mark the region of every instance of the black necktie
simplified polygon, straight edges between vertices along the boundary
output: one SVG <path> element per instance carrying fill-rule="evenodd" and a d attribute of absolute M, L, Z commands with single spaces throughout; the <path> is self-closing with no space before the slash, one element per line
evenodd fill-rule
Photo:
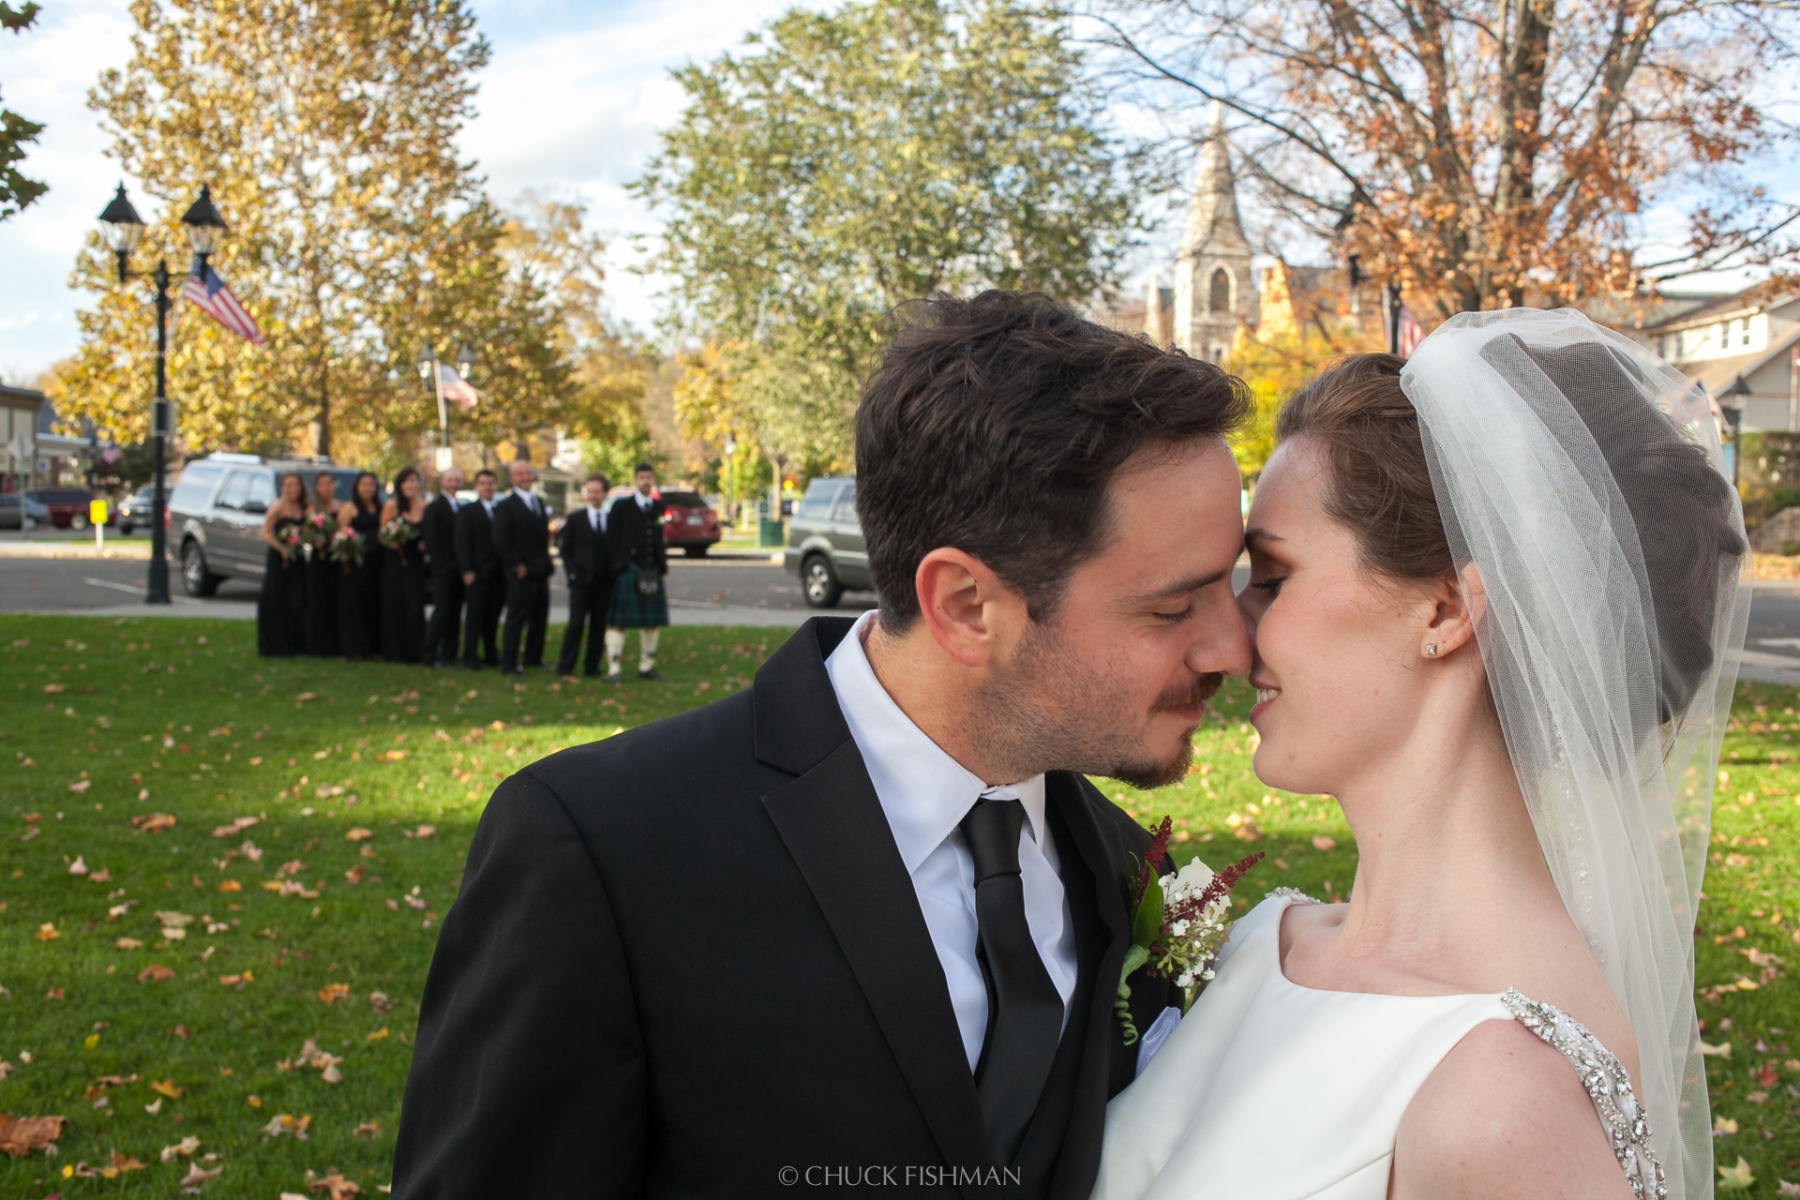
<path fill-rule="evenodd" d="M 986 1034 L 975 1078 L 991 1146 L 997 1163 L 1011 1164 L 1037 1105 L 1059 1042 L 1064 1005 L 1037 951 L 1026 919 L 1018 851 L 1024 811 L 1017 799 L 983 799 L 975 805 L 960 824 L 973 860 L 979 955 L 990 998 Z"/>

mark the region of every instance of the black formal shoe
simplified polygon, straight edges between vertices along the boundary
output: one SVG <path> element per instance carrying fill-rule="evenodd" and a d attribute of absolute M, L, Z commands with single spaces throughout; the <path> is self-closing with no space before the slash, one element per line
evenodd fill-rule
<path fill-rule="evenodd" d="M 502 662 L 499 658 L 490 656 L 483 660 L 483 664 L 488 667 L 498 667 Z"/>
<path fill-rule="evenodd" d="M 623 681 L 621 675 L 617 672 L 612 672 L 605 675 L 605 682 L 609 685 L 615 687 L 621 686 Z"/>
<path fill-rule="evenodd" d="M 654 682 L 668 682 L 667 677 L 663 675 L 658 671 L 653 668 L 647 671 L 641 669 L 637 673 L 638 678 L 642 680 Z"/>
<path fill-rule="evenodd" d="M 523 677 L 525 673 L 523 669 L 516 667 L 502 667 L 499 672 L 504 676 Z"/>
<path fill-rule="evenodd" d="M 448 669 L 452 664 L 442 658 L 433 660 L 432 665 L 433 669 L 440 670 Z"/>
<path fill-rule="evenodd" d="M 591 678 L 597 678 L 602 676 L 602 672 L 597 668 L 590 668 L 583 671 L 584 677 Z"/>

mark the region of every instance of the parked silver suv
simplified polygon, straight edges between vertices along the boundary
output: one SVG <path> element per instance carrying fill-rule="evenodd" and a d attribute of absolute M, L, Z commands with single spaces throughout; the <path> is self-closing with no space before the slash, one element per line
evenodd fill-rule
<path fill-rule="evenodd" d="M 846 589 L 868 590 L 873 587 L 864 539 L 855 509 L 855 477 L 823 477 L 812 480 L 788 521 L 788 542 L 783 555 L 784 570 L 797 571 L 807 605 L 817 608 L 834 607 Z"/>
<path fill-rule="evenodd" d="M 261 541 L 261 528 L 266 512 L 277 496 L 277 480 L 282 474 L 297 470 L 305 480 L 310 493 L 315 475 L 326 471 L 336 476 L 336 495 L 341 501 L 349 498 L 359 470 L 318 460 L 266 459 L 253 455 L 216 453 L 186 462 L 169 500 L 169 543 L 178 553 L 184 590 L 193 597 L 210 596 L 227 576 L 261 582 L 267 546 Z"/>

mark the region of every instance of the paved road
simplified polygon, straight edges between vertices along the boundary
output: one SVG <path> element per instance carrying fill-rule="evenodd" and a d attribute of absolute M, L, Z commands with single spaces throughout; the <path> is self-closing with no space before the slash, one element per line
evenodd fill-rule
<path fill-rule="evenodd" d="M 801 596 L 797 579 L 763 556 L 671 558 L 670 587 L 671 615 L 676 624 L 733 624 L 798 625 L 810 613 Z M 19 612 L 112 615 L 123 612 L 142 614 L 147 562 L 140 559 L 72 557 L 32 557 L 0 555 L 0 612 Z M 214 596 L 200 601 L 185 595 L 171 563 L 172 611 L 168 614 L 252 619 L 258 585 L 239 579 L 225 579 Z M 565 619 L 567 591 L 559 574 L 552 583 L 552 621 Z M 860 601 L 873 604 L 873 593 L 850 593 L 844 599 L 845 611 L 854 611 Z"/>
<path fill-rule="evenodd" d="M 799 625 L 812 611 L 805 606 L 796 578 L 761 556 L 695 559 L 671 558 L 670 597 L 674 624 Z M 141 615 L 146 562 L 120 559 L 8 557 L 0 557 L 0 612 L 85 613 L 96 615 Z M 1800 685 L 1800 581 L 1764 581 L 1755 590 L 1742 672 L 1744 677 Z M 168 615 L 253 618 L 256 586 L 240 580 L 226 580 L 212 599 L 196 600 L 182 594 L 178 577 L 171 579 L 174 603 Z M 566 619 L 566 593 L 559 575 L 552 586 L 552 622 Z M 873 604 L 873 593 L 852 592 L 845 595 L 840 611 L 854 612 Z M 1241 588 L 1246 573 L 1241 567 L 1233 584 Z"/>

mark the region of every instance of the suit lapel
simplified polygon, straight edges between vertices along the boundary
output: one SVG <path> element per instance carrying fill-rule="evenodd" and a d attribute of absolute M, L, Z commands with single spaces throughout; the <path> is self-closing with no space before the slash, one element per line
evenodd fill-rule
<path fill-rule="evenodd" d="M 947 1164 L 977 1168 L 989 1163 L 982 1115 L 942 970 L 914 891 L 862 759 L 848 731 L 823 668 L 823 658 L 852 622 L 816 619 L 800 630 L 758 673 L 755 688 L 757 757 L 799 776 L 762 797 L 765 810 L 823 912 Z"/>
<path fill-rule="evenodd" d="M 1119 1079 L 1117 1063 L 1135 1061 L 1134 1055 L 1118 1052 L 1123 1036 L 1114 1011 L 1114 998 L 1130 935 L 1121 876 L 1126 864 L 1116 858 L 1111 840 L 1104 835 L 1080 777 L 1055 771 L 1047 776 L 1047 800 L 1062 819 L 1062 829 L 1072 844 L 1063 853 L 1065 879 L 1069 876 L 1072 856 L 1077 857 L 1089 876 L 1099 948 L 1089 991 L 1076 999 L 1085 1006 L 1086 1021 L 1069 1120 L 1049 1195 L 1085 1196 L 1096 1171 L 1106 1101 L 1131 1075 Z"/>

